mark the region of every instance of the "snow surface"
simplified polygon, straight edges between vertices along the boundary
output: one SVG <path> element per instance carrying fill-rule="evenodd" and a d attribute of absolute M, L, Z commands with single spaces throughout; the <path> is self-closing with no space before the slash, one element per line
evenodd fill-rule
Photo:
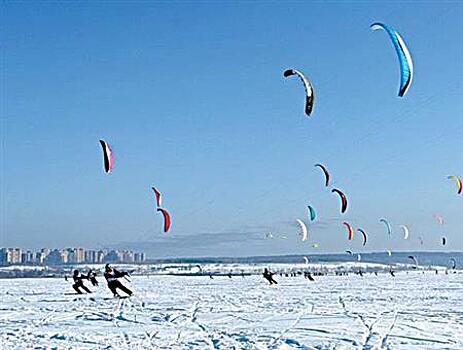
<path fill-rule="evenodd" d="M 15 279 L 0 280 L 0 349 L 253 349 L 463 349 L 463 273 L 437 273 L 429 271 L 397 272 L 395 278 L 388 273 L 341 276 L 315 276 L 314 283 L 302 277 L 274 277 L 280 284 L 271 286 L 260 276 L 235 277 L 215 276 L 212 280 L 207 276 L 134 276 L 131 283 L 121 280 L 135 291 L 135 295 L 127 299 L 114 299 L 101 278 L 99 287 L 89 287 L 95 292 L 85 296 L 63 294 L 72 291 L 70 282 L 55 278 Z"/>

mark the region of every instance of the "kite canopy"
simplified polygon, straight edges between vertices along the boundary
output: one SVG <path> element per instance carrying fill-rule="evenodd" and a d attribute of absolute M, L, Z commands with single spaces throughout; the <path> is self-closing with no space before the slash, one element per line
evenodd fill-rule
<path fill-rule="evenodd" d="M 309 217 L 311 221 L 314 221 L 316 217 L 316 213 L 314 208 L 312 206 L 308 205 Z"/>
<path fill-rule="evenodd" d="M 354 231 L 353 230 L 352 226 L 348 223 L 347 222 L 343 222 L 343 224 L 346 228 L 348 232 L 348 238 L 349 240 L 353 240 Z"/>
<path fill-rule="evenodd" d="M 455 181 L 457 188 L 457 193 L 460 194 L 462 193 L 463 185 L 462 179 L 458 176 L 453 175 L 449 176 L 447 178 L 452 180 Z"/>
<path fill-rule="evenodd" d="M 345 213 L 345 212 L 347 209 L 348 204 L 347 199 L 344 193 L 338 189 L 334 188 L 336 189 L 332 189 L 331 193 L 337 193 L 339 196 L 341 200 L 341 213 Z"/>
<path fill-rule="evenodd" d="M 159 208 L 161 206 L 162 202 L 161 194 L 153 185 L 152 189 L 154 193 L 157 207 Z"/>
<path fill-rule="evenodd" d="M 363 237 L 363 246 L 365 246 L 367 242 L 367 235 L 365 231 L 363 229 L 359 228 L 356 230 L 361 233 Z"/>
<path fill-rule="evenodd" d="M 400 65 L 400 85 L 398 95 L 399 97 L 403 97 L 407 92 L 412 82 L 413 78 L 413 64 L 411 55 L 404 41 L 400 35 L 396 30 L 389 26 L 385 24 L 377 22 L 378 23 L 374 23 L 369 27 L 374 31 L 383 29 L 388 35 L 396 51 L 397 55 Z"/>
<path fill-rule="evenodd" d="M 442 226 L 444 224 L 444 220 L 442 216 L 438 214 L 434 214 L 433 216 L 434 216 L 439 224 L 440 225 Z"/>
<path fill-rule="evenodd" d="M 404 239 L 408 239 L 409 235 L 409 231 L 408 227 L 404 225 L 400 225 L 400 226 L 402 229 L 404 233 Z"/>
<path fill-rule="evenodd" d="M 392 228 L 390 224 L 386 219 L 383 218 L 379 220 L 381 222 L 385 224 L 387 229 L 387 233 L 390 235 L 392 234 Z"/>
<path fill-rule="evenodd" d="M 302 241 L 304 241 L 306 240 L 308 236 L 308 232 L 307 227 L 303 221 L 299 219 L 296 219 L 301 228 L 300 236 L 301 236 Z"/>
<path fill-rule="evenodd" d="M 315 164 L 315 167 L 319 167 L 323 172 L 325 177 L 325 187 L 329 187 L 330 175 L 328 171 L 324 165 L 320 164 Z"/>
<path fill-rule="evenodd" d="M 305 112 L 308 117 L 311 113 L 313 108 L 314 100 L 314 91 L 312 86 L 309 80 L 299 71 L 293 69 L 289 69 L 284 71 L 283 75 L 285 76 L 283 77 L 289 77 L 295 75 L 299 77 L 299 78 L 302 82 L 304 86 L 306 97 Z"/>
<path fill-rule="evenodd" d="M 157 211 L 159 211 L 163 214 L 164 220 L 164 231 L 166 234 L 169 230 L 171 225 L 171 219 L 169 214 L 168 211 L 162 208 L 158 208 Z"/>
<path fill-rule="evenodd" d="M 112 170 L 114 162 L 111 148 L 109 144 L 103 140 L 99 140 L 101 146 L 103 150 L 104 164 L 104 169 L 106 173 L 110 173 Z"/>
<path fill-rule="evenodd" d="M 410 255 L 410 256 L 407 257 L 412 260 L 413 260 L 413 261 L 415 264 L 414 268 L 416 269 L 418 265 L 418 262 L 415 256 Z"/>

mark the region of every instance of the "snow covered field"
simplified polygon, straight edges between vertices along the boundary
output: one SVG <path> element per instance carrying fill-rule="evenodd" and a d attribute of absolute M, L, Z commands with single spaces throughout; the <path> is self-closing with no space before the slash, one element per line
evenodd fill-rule
<path fill-rule="evenodd" d="M 260 276 L 236 277 L 224 277 L 136 276 L 130 284 L 136 295 L 129 299 L 114 300 L 103 282 L 90 296 L 64 295 L 71 290 L 70 283 L 60 279 L 0 279 L 0 349 L 145 349 L 408 349 L 463 349 L 463 274 L 412 271 L 397 273 L 395 279 L 387 273 L 378 274 L 316 277 L 314 283 L 302 277 L 275 277 L 280 284 L 270 286 Z"/>

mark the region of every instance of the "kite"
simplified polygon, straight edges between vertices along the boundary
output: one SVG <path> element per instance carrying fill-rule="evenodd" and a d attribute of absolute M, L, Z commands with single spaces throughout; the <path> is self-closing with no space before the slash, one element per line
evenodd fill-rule
<path fill-rule="evenodd" d="M 442 216 L 438 214 L 434 214 L 433 217 L 435 217 L 439 224 L 440 225 L 442 226 L 444 224 L 444 220 Z"/>
<path fill-rule="evenodd" d="M 305 241 L 307 239 L 308 233 L 307 227 L 303 221 L 299 219 L 296 219 L 296 220 L 299 224 L 301 227 L 301 233 L 300 233 L 302 241 Z"/>
<path fill-rule="evenodd" d="M 345 213 L 345 212 L 347 209 L 348 204 L 347 199 L 344 193 L 340 191 L 341 190 L 334 188 L 336 189 L 332 189 L 331 193 L 337 193 L 339 196 L 341 200 L 341 213 Z"/>
<path fill-rule="evenodd" d="M 314 91 L 312 86 L 309 80 L 300 72 L 296 70 L 292 69 L 289 69 L 284 71 L 283 75 L 285 76 L 283 77 L 289 77 L 295 75 L 299 77 L 303 84 L 305 89 L 306 97 L 305 112 L 308 117 L 311 113 L 313 108 L 314 100 Z"/>
<path fill-rule="evenodd" d="M 166 210 L 162 208 L 158 208 L 157 211 L 159 211 L 163 214 L 164 220 L 164 231 L 166 234 L 169 230 L 171 225 L 171 219 L 169 214 Z"/>
<path fill-rule="evenodd" d="M 104 162 L 104 168 L 106 173 L 111 173 L 113 166 L 114 163 L 113 156 L 111 148 L 109 144 L 103 140 L 99 140 L 103 150 Z"/>
<path fill-rule="evenodd" d="M 419 236 L 418 239 L 420 241 L 420 245 L 423 245 L 424 243 L 423 237 L 421 236 Z"/>
<path fill-rule="evenodd" d="M 457 188 L 457 193 L 460 194 L 462 193 L 463 185 L 462 180 L 459 176 L 451 175 L 452 176 L 448 176 L 447 179 L 450 179 L 455 181 Z"/>
<path fill-rule="evenodd" d="M 314 221 L 316 217 L 316 213 L 313 207 L 309 205 L 308 204 L 309 217 L 311 221 Z"/>
<path fill-rule="evenodd" d="M 415 264 L 414 268 L 416 269 L 418 265 L 418 262 L 415 256 L 413 256 L 411 255 L 407 257 L 412 260 L 413 260 Z"/>
<path fill-rule="evenodd" d="M 402 229 L 404 233 L 404 239 L 408 239 L 409 235 L 409 231 L 408 227 L 404 225 L 400 225 L 400 226 Z"/>
<path fill-rule="evenodd" d="M 319 167 L 323 172 L 325 177 L 325 187 L 329 187 L 330 175 L 328 171 L 324 165 L 320 164 L 315 164 L 315 167 Z"/>
<path fill-rule="evenodd" d="M 381 222 L 385 224 L 387 229 L 388 234 L 391 235 L 392 233 L 392 229 L 390 223 L 385 219 L 383 218 L 379 220 Z"/>
<path fill-rule="evenodd" d="M 398 32 L 391 27 L 385 24 L 381 23 L 374 23 L 369 27 L 374 31 L 381 29 L 385 31 L 388 35 L 393 44 L 397 54 L 400 65 L 400 74 L 401 72 L 400 85 L 398 95 L 399 97 L 403 97 L 407 92 L 412 82 L 413 78 L 413 64 L 411 55 L 404 41 Z"/>
<path fill-rule="evenodd" d="M 152 187 L 152 189 L 154 193 L 156 201 L 156 204 L 158 208 L 160 207 L 162 202 L 161 193 L 154 187 Z"/>
<path fill-rule="evenodd" d="M 346 226 L 346 227 L 348 231 L 348 238 L 349 240 L 353 240 L 353 236 L 354 234 L 352 226 L 348 223 L 347 222 L 343 222 L 343 225 Z"/>
<path fill-rule="evenodd" d="M 361 233 L 363 236 L 363 246 L 365 246 L 367 242 L 367 235 L 365 231 L 363 229 L 360 228 L 356 230 Z"/>

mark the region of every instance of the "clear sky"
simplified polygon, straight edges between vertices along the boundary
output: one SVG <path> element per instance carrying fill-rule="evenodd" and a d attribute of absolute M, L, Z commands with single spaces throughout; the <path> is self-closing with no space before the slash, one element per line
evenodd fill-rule
<path fill-rule="evenodd" d="M 227 256 L 400 249 L 463 249 L 462 221 L 463 197 L 456 194 L 455 185 L 445 177 L 452 174 L 463 175 L 462 148 L 463 116 L 463 2 L 293 2 L 278 3 L 222 2 L 137 2 L 2 2 L 2 182 L 0 246 L 41 247 L 85 246 L 90 247 L 113 246 L 144 249 L 150 257 L 181 256 Z M 406 98 L 398 98 L 399 68 L 396 54 L 385 32 L 371 32 L 369 25 L 379 20 L 399 30 L 413 55 L 416 75 Z M 298 79 L 283 79 L 282 72 L 289 67 L 302 70 L 315 86 L 316 100 L 311 119 L 304 116 L 304 91 Z M 347 214 L 339 215 L 339 199 L 323 187 L 323 175 L 313 166 L 320 161 L 330 169 L 334 185 L 345 191 L 351 203 Z M 163 203 L 174 219 L 170 234 L 162 233 L 162 217 L 156 213 L 150 186 L 154 185 L 164 194 Z M 318 221 L 309 225 L 309 240 L 301 243 L 295 218 L 307 219 L 306 205 L 310 204 L 317 209 Z M 115 157 L 113 174 L 104 175 L 99 138 L 111 143 Z M 345 220 L 369 232 L 369 243 L 363 249 L 360 236 L 350 243 L 341 223 Z M 389 238 L 379 218 L 387 217 L 393 226 L 393 235 Z M 400 223 L 410 226 L 410 240 L 401 239 Z M 440 228 L 432 214 L 442 214 L 446 223 Z M 443 233 L 449 239 L 446 248 L 439 244 Z M 419 245 L 418 236 L 424 236 L 424 246 Z M 321 245 L 319 249 L 310 248 L 315 241 Z M 269 231 L 277 238 L 264 239 Z"/>

